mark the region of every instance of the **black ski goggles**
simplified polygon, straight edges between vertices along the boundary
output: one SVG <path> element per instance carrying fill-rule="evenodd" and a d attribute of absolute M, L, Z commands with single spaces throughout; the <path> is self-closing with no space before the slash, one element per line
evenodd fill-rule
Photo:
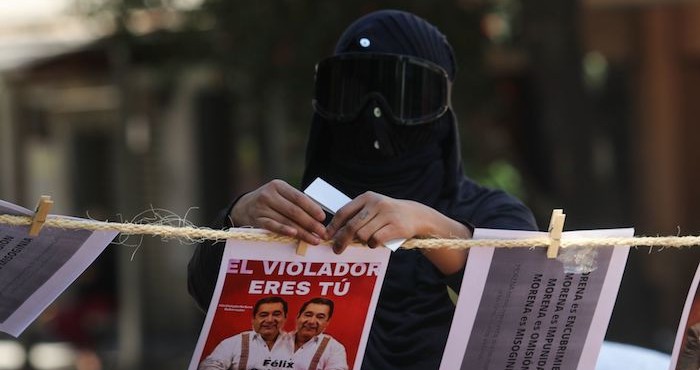
<path fill-rule="evenodd" d="M 345 122 L 354 120 L 363 109 L 369 100 L 375 98 L 382 101 L 397 124 L 406 125 L 416 125 L 433 121 L 439 118 L 448 110 L 451 85 L 446 71 L 438 65 L 422 59 L 402 55 L 362 53 L 348 53 L 326 58 L 317 64 L 315 79 L 315 94 L 312 102 L 314 109 L 321 117 L 330 120 Z"/>

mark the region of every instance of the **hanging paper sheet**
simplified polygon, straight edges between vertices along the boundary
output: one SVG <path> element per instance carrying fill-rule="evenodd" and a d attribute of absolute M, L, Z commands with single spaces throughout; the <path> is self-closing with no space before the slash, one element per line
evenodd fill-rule
<path fill-rule="evenodd" d="M 606 331 L 623 272 L 628 252 L 628 247 L 595 248 L 593 260 L 587 251 L 580 251 L 586 258 L 587 272 L 577 271 L 571 263 L 547 258 L 545 248 L 477 248 L 470 249 L 455 315 L 440 370 L 467 369 L 593 369 Z M 477 229 L 473 238 L 502 239 L 546 237 L 547 233 Z M 625 237 L 633 235 L 633 229 L 615 229 L 569 232 L 562 233 L 562 240 L 580 237 Z"/>
<path fill-rule="evenodd" d="M 296 245 L 268 242 L 229 240 L 226 245 L 215 291 L 189 369 L 212 369 L 223 364 L 238 369 L 242 351 L 246 352 L 247 368 L 275 369 L 280 368 L 306 369 L 316 352 L 294 347 L 302 340 L 296 335 L 307 329 L 318 331 L 305 347 L 327 336 L 331 339 L 322 356 L 320 362 L 334 363 L 333 368 L 360 369 L 368 335 L 390 252 L 387 248 L 371 249 L 353 244 L 342 254 L 336 255 L 329 246 L 309 246 L 305 256 L 295 254 Z M 253 313 L 257 301 L 270 299 L 285 301 L 288 310 L 281 322 L 270 320 L 256 326 L 255 320 L 263 320 Z M 319 304 L 311 305 L 322 317 L 309 325 L 305 320 L 308 309 L 302 310 L 302 306 L 314 298 Z M 256 346 L 255 340 L 266 339 L 271 331 L 275 346 L 273 350 Z M 249 343 L 246 350 L 240 349 L 246 332 Z M 333 313 L 324 304 L 326 299 L 332 302 Z M 275 307 L 275 302 L 263 307 Z M 277 330 L 271 325 L 279 325 Z"/>
<path fill-rule="evenodd" d="M 0 224 L 0 330 L 17 337 L 39 316 L 41 312 L 63 292 L 99 255 L 118 233 L 115 231 L 93 231 L 44 227 L 37 236 L 28 236 L 29 227 Z M 23 216 L 31 216 L 33 212 L 19 206 L 0 200 L 0 214 Z"/>

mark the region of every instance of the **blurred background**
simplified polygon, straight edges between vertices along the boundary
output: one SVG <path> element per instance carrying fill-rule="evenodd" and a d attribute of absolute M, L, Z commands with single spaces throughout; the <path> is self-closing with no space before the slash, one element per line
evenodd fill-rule
<path fill-rule="evenodd" d="M 567 230 L 634 226 L 639 236 L 700 234 L 700 192 L 695 189 L 700 179 L 700 125 L 696 122 L 700 108 L 700 1 L 662 0 L 445 0 L 441 1 L 173 0 L 0 0 L 0 198 L 32 209 L 41 193 L 53 196 L 55 213 L 113 221 L 131 220 L 152 207 L 166 209 L 204 226 L 236 195 L 275 177 L 299 184 L 310 115 L 314 63 L 332 52 L 335 40 L 352 20 L 375 9 L 388 8 L 408 9 L 440 27 L 454 47 L 459 67 L 452 101 L 460 123 L 465 170 L 473 178 L 521 197 L 534 211 L 541 229 L 547 228 L 552 208 L 564 208 Z M 204 318 L 186 292 L 186 265 L 194 247 L 177 242 L 146 238 L 112 246 L 17 340 L 0 333 L 0 369 L 186 369 Z M 656 250 L 632 249 L 606 339 L 670 353 L 684 301 L 700 256 L 694 249 Z"/>

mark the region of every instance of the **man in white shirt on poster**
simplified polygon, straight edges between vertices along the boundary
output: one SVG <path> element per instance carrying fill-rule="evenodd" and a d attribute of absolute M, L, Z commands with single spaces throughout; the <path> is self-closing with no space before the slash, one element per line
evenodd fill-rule
<path fill-rule="evenodd" d="M 198 370 L 274 370 L 294 367 L 292 359 L 292 341 L 290 335 L 282 332 L 287 316 L 288 307 L 286 301 L 280 297 L 273 297 L 260 298 L 254 306 L 252 324 L 254 330 L 243 332 L 222 341 L 199 365 Z"/>
<path fill-rule="evenodd" d="M 296 331 L 292 333 L 294 341 L 294 354 L 292 358 L 295 370 L 347 370 L 348 366 L 345 347 L 329 335 L 323 332 L 329 324 L 333 314 L 334 304 L 332 300 L 324 298 L 313 298 L 302 305 L 297 316 Z"/>

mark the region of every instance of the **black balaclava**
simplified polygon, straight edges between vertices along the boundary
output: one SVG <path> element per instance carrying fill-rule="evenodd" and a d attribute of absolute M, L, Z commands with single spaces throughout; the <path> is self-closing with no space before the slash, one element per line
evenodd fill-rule
<path fill-rule="evenodd" d="M 448 211 L 463 178 L 455 117 L 451 109 L 434 122 L 412 126 L 395 125 L 387 113 L 377 117 L 373 113 L 375 106 L 386 112 L 380 101 L 370 101 L 355 121 L 342 123 L 326 120 L 314 113 L 307 149 L 307 164 L 302 183 L 304 188 L 319 175 L 352 198 L 368 190 L 396 198 L 416 200 L 445 212 Z M 371 13 L 357 20 L 348 27 L 338 41 L 334 54 L 365 52 L 406 55 L 431 61 L 445 69 L 451 81 L 455 78 L 456 68 L 452 49 L 445 37 L 437 28 L 421 18 L 406 12 L 394 10 L 384 10 Z"/>

